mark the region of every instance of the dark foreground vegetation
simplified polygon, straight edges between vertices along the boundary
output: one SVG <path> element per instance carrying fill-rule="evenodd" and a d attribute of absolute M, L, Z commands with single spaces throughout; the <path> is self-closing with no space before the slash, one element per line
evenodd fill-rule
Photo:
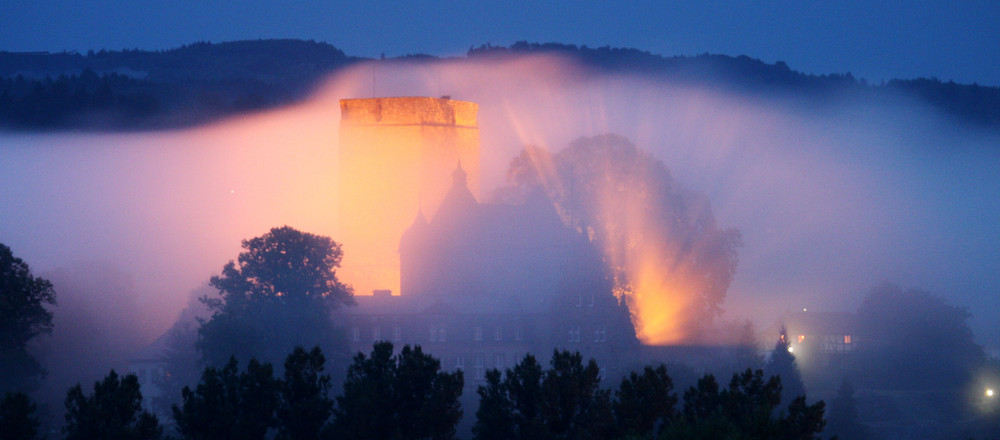
<path fill-rule="evenodd" d="M 276 107 L 300 101 L 325 78 L 343 68 L 371 60 L 349 56 L 329 44 L 297 40 L 260 40 L 219 43 L 197 43 L 166 51 L 147 51 L 135 49 L 53 53 L 22 53 L 0 52 L 0 129 L 19 130 L 78 129 L 91 130 L 138 130 L 196 125 L 230 115 Z M 813 107 L 858 98 L 936 109 L 962 123 L 993 129 L 1000 128 L 1000 88 L 946 82 L 935 78 L 895 79 L 876 85 L 855 78 L 851 74 L 809 75 L 794 71 L 782 61 L 771 65 L 746 56 L 707 55 L 666 57 L 635 49 L 518 42 L 508 47 L 489 46 L 471 47 L 463 61 L 471 62 L 527 54 L 555 54 L 577 61 L 591 73 L 621 73 L 637 75 L 656 80 L 714 88 L 746 94 L 793 98 Z M 379 61 L 390 62 L 413 60 L 432 63 L 438 58 L 422 55 Z"/>
<path fill-rule="evenodd" d="M 91 387 L 71 386 L 60 403 L 36 403 L 29 397 L 46 378 L 45 367 L 30 354 L 29 342 L 51 331 L 56 294 L 49 280 L 34 276 L 26 263 L 0 244 L 0 389 L 0 439 L 63 438 L 241 438 L 449 439 L 466 432 L 478 439 L 595 439 L 618 438 L 711 439 L 806 439 L 835 434 L 844 439 L 895 438 L 908 431 L 914 438 L 996 438 L 1000 432 L 1000 412 L 995 398 L 982 392 L 998 383 L 1000 364 L 985 357 L 965 323 L 969 313 L 925 292 L 884 285 L 871 290 L 858 312 L 858 338 L 868 341 L 850 355 L 823 360 L 819 348 L 800 338 L 793 356 L 790 337 L 783 329 L 766 362 L 757 352 L 751 327 L 738 355 L 723 366 L 698 371 L 681 364 L 635 366 L 630 373 L 612 376 L 577 352 L 555 350 L 546 368 L 529 353 L 510 369 L 487 371 L 476 392 L 478 400 L 462 400 L 464 371 L 443 371 L 440 361 L 414 345 L 397 350 L 388 342 L 376 342 L 370 354 L 349 355 L 344 334 L 327 319 L 333 309 L 352 303 L 350 289 L 335 277 L 342 254 L 338 242 L 284 226 L 242 243 L 244 251 L 210 281 L 218 294 L 201 298 L 211 314 L 186 336 L 167 352 L 163 402 L 143 401 L 137 375 L 112 372 Z M 99 377 L 104 371 L 79 377 Z M 805 398 L 807 388 L 815 403 Z"/>
<path fill-rule="evenodd" d="M 442 372 L 439 360 L 414 347 L 405 346 L 395 354 L 390 342 L 377 342 L 370 355 L 358 353 L 350 365 L 341 395 L 330 396 L 331 377 L 324 373 L 326 359 L 318 347 L 308 351 L 298 346 L 285 360 L 283 376 L 276 378 L 271 364 L 251 359 L 242 370 L 234 357 L 222 368 L 207 367 L 195 388 L 183 388 L 181 405 L 173 405 L 171 421 L 162 421 L 144 408 L 138 378 L 133 374 L 120 376 L 113 370 L 87 394 L 79 384 L 68 391 L 63 439 L 158 439 L 175 435 L 184 439 L 453 439 L 463 411 L 458 401 L 463 389 L 463 371 Z M 665 366 L 647 367 L 624 378 L 617 389 L 601 388 L 601 371 L 594 360 L 584 363 L 581 354 L 555 350 L 548 368 L 543 368 L 531 354 L 509 370 L 488 370 L 486 384 L 478 387 L 479 405 L 473 430 L 475 439 L 630 439 L 653 438 L 680 439 L 815 439 L 825 426 L 823 401 L 809 405 L 803 395 L 782 406 L 780 377 L 765 378 L 762 370 L 735 373 L 726 386 L 707 374 L 678 398 Z M 25 393 L 7 393 L 0 405 L 0 428 L 4 439 L 42 439 L 36 407 Z"/>

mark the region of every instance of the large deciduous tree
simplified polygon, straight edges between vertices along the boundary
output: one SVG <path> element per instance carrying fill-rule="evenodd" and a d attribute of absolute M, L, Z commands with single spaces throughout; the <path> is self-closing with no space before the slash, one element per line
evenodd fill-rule
<path fill-rule="evenodd" d="M 885 283 L 872 288 L 865 297 L 857 312 L 859 343 L 855 359 L 857 368 L 865 373 L 861 377 L 863 386 L 896 389 L 960 389 L 968 383 L 978 369 L 984 365 L 985 357 L 982 348 L 975 343 L 972 332 L 966 322 L 970 315 L 966 309 L 951 305 L 941 298 L 925 291 L 914 289 L 905 290 L 896 285 Z"/>
<path fill-rule="evenodd" d="M 255 358 L 277 364 L 296 346 L 321 346 L 326 354 L 346 356 L 346 339 L 333 326 L 329 312 L 338 306 L 353 304 L 352 289 L 338 280 L 336 272 L 342 258 L 341 246 L 330 238 L 303 232 L 285 226 L 271 229 L 267 234 L 241 242 L 244 249 L 236 262 L 231 261 L 224 267 L 221 275 L 212 277 L 210 283 L 219 290 L 219 297 L 202 299 L 214 314 L 200 328 L 197 346 L 207 364 L 221 366 L 231 355 L 241 359 Z"/>
<path fill-rule="evenodd" d="M 639 336 L 647 342 L 665 343 L 694 337 L 718 315 L 737 266 L 737 249 L 741 244 L 740 234 L 735 229 L 722 229 L 717 226 L 707 198 L 703 195 L 685 188 L 674 179 L 664 164 L 623 137 L 612 134 L 574 140 L 568 147 L 554 154 L 537 147 L 528 147 L 512 161 L 507 175 L 510 186 L 497 192 L 497 198 L 515 201 L 539 187 L 545 190 L 569 225 L 588 234 L 604 250 L 605 258 L 614 275 L 617 292 L 626 296 L 637 308 L 656 309 L 661 316 L 670 304 L 673 315 L 655 321 L 669 323 L 670 328 L 658 328 L 651 322 L 641 322 L 652 317 L 638 312 Z"/>
<path fill-rule="evenodd" d="M 131 374 L 121 377 L 113 370 L 102 381 L 95 383 L 92 395 L 85 395 L 79 383 L 68 391 L 65 403 L 66 409 L 66 424 L 63 430 L 66 440 L 114 439 L 119 440 L 138 440 L 157 439 L 162 436 L 162 430 L 155 415 L 143 410 L 141 405 L 142 397 L 137 376 Z"/>
<path fill-rule="evenodd" d="M 35 358 L 27 351 L 28 341 L 41 334 L 52 334 L 52 313 L 45 308 L 56 304 L 56 296 L 51 282 L 42 278 L 32 276 L 29 267 L 22 259 L 15 257 L 9 247 L 0 242 L 0 393 L 15 390 L 31 390 L 37 386 L 39 378 L 45 375 L 45 371 Z"/>
<path fill-rule="evenodd" d="M 404 346 L 398 355 L 393 356 L 393 345 L 388 342 L 379 342 L 374 345 L 370 358 L 359 352 L 349 368 L 342 395 L 337 397 L 332 433 L 338 439 L 453 439 L 462 413 L 458 399 L 462 393 L 463 375 L 460 370 L 452 373 L 441 371 L 439 360 L 423 352 L 420 347 Z"/>

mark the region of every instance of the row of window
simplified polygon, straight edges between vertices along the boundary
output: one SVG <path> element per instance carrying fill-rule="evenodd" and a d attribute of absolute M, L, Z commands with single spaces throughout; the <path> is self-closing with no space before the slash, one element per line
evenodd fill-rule
<path fill-rule="evenodd" d="M 474 379 L 480 381 L 485 380 L 485 372 L 487 368 L 485 354 L 475 354 L 475 364 Z M 493 363 L 491 367 L 501 371 L 504 371 L 506 367 L 506 353 L 494 353 L 493 358 Z M 456 370 L 464 370 L 464 357 L 460 355 L 456 357 L 455 366 Z"/>
<path fill-rule="evenodd" d="M 581 342 L 581 330 L 580 326 L 570 326 L 568 333 L 568 341 L 572 343 L 577 343 Z M 600 326 L 596 328 L 595 327 L 593 341 L 596 342 L 606 342 L 607 333 L 606 326 Z"/>
<path fill-rule="evenodd" d="M 582 294 L 578 294 L 577 303 L 576 302 L 576 307 L 583 307 L 584 303 L 584 295 Z M 595 304 L 595 296 L 592 292 L 590 295 L 588 307 L 593 307 Z"/>
<path fill-rule="evenodd" d="M 827 352 L 847 352 L 854 349 L 852 335 L 826 335 L 821 337 L 822 349 Z M 806 335 L 799 334 L 797 338 L 798 343 L 802 343 L 807 339 Z"/>
<path fill-rule="evenodd" d="M 374 327 L 372 330 L 372 340 L 377 341 L 384 340 L 380 327 Z M 392 341 L 397 342 L 402 341 L 402 330 L 398 327 L 394 327 L 392 333 Z M 357 327 L 353 327 L 351 330 L 351 337 L 352 341 L 357 342 L 361 340 L 361 330 Z"/>
<path fill-rule="evenodd" d="M 485 380 L 485 372 L 487 368 L 494 368 L 502 372 L 506 370 L 506 361 L 507 357 L 505 353 L 493 353 L 493 364 L 489 367 L 486 364 L 486 358 L 485 354 L 475 354 L 475 369 L 473 378 L 478 381 L 482 381 Z M 460 355 L 456 357 L 455 366 L 456 370 L 464 370 L 464 357 Z M 600 377 L 603 381 L 606 371 L 602 369 L 600 372 Z"/>
<path fill-rule="evenodd" d="M 432 325 L 429 329 L 429 342 L 447 342 L 447 330 L 445 325 Z M 373 342 L 385 339 L 383 335 L 380 327 L 373 327 L 371 333 Z M 355 342 L 361 341 L 362 336 L 360 327 L 352 327 L 351 332 L 351 340 Z M 492 337 L 496 341 L 502 341 L 504 337 L 503 327 L 494 327 Z M 478 326 L 474 328 L 473 340 L 478 341 L 483 341 L 483 326 Z M 392 340 L 398 342 L 402 340 L 402 329 L 399 327 L 393 327 L 392 332 Z M 514 328 L 513 340 L 518 341 L 522 341 L 524 337 L 522 327 L 518 326 Z"/>
<path fill-rule="evenodd" d="M 432 325 L 429 329 L 429 342 L 447 342 L 447 330 L 445 325 Z M 570 326 L 568 332 L 568 341 L 572 343 L 578 343 L 582 341 L 581 326 Z M 606 326 L 599 326 L 593 330 L 593 342 L 606 342 L 607 334 Z M 502 341 L 504 337 L 503 327 L 494 327 L 493 336 L 493 341 Z M 476 341 L 482 341 L 484 337 L 483 326 L 475 326 L 473 338 Z M 354 326 L 351 330 L 351 340 L 358 343 L 361 339 L 361 329 Z M 398 342 L 402 340 L 402 331 L 400 327 L 393 327 L 392 332 L 392 340 Z M 383 339 L 381 327 L 373 327 L 372 332 L 372 340 L 377 341 Z M 514 328 L 513 340 L 518 341 L 523 341 L 523 332 L 522 327 L 518 326 Z M 850 343 L 850 336 L 845 336 L 845 343 Z M 804 338 L 800 337 L 800 342 Z"/>

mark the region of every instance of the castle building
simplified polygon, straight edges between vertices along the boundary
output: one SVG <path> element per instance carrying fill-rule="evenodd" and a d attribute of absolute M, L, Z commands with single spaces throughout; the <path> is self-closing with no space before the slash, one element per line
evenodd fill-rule
<path fill-rule="evenodd" d="M 475 409 L 477 386 L 482 385 L 486 369 L 510 369 L 529 352 L 545 365 L 554 348 L 578 351 L 587 358 L 596 358 L 603 369 L 614 376 L 637 366 L 639 347 L 627 308 L 615 298 L 598 250 L 585 236 L 565 226 L 548 198 L 541 191 L 528 197 L 525 203 L 517 205 L 479 203 L 471 193 L 462 164 L 452 171 L 452 184 L 436 212 L 429 220 L 420 210 L 399 243 L 402 290 L 400 297 L 381 292 L 373 296 L 356 296 L 357 306 L 340 309 L 338 320 L 346 325 L 351 352 L 370 352 L 374 341 L 389 340 L 398 348 L 405 344 L 418 345 L 442 361 L 442 369 L 461 369 L 465 374 L 464 406 Z"/>
<path fill-rule="evenodd" d="M 477 120 L 478 104 L 442 98 L 418 97 L 389 97 L 341 100 L 339 175 L 339 241 L 343 243 L 344 259 L 340 274 L 345 281 L 353 285 L 357 295 L 369 295 L 375 290 L 389 290 L 398 294 L 400 280 L 398 247 L 400 238 L 415 213 L 421 210 L 428 215 L 434 215 L 450 187 L 449 171 L 460 161 L 467 172 L 470 192 L 478 193 L 480 147 Z"/>

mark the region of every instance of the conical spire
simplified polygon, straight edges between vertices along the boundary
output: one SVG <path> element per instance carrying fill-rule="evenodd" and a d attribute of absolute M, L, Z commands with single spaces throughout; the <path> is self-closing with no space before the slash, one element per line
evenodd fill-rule
<path fill-rule="evenodd" d="M 464 170 L 461 163 L 461 159 L 459 159 L 457 165 L 456 169 L 452 172 L 453 178 L 453 186 L 459 186 L 466 187 L 468 186 L 467 179 L 467 174 Z"/>
<path fill-rule="evenodd" d="M 409 227 L 405 230 L 401 236 L 398 249 L 397 251 L 401 253 L 405 251 L 405 249 L 417 246 L 425 240 L 428 232 L 429 226 L 425 216 L 422 210 L 422 203 L 418 208 L 418 212 L 414 220 Z"/>

